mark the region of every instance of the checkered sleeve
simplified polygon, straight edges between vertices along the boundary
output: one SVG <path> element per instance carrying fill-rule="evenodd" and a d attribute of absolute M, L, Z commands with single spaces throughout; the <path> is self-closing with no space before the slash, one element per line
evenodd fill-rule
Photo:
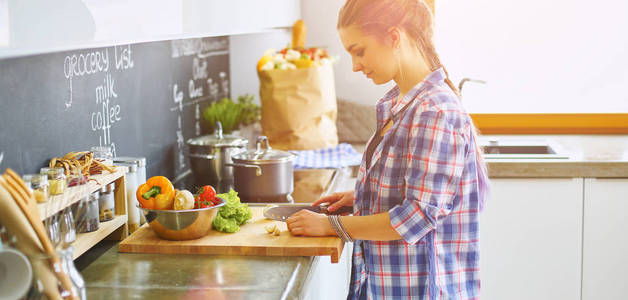
<path fill-rule="evenodd" d="M 409 136 L 407 154 L 407 168 L 405 174 L 405 195 L 402 203 L 393 207 L 389 212 L 392 226 L 403 238 L 408 244 L 415 244 L 430 231 L 436 228 L 439 218 L 445 216 L 451 211 L 455 194 L 462 175 L 466 145 L 465 138 L 455 126 L 455 112 L 450 112 L 439 110 L 427 110 L 416 114 L 421 121 L 417 122 L 417 117 L 409 126 Z"/>

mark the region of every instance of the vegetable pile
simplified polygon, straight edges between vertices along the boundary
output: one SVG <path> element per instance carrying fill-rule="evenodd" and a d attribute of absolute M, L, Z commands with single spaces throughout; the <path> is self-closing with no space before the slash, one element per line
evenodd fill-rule
<path fill-rule="evenodd" d="M 277 69 L 282 70 L 308 68 L 314 66 L 320 66 L 331 62 L 331 59 L 325 49 L 324 49 L 314 47 L 310 48 L 297 49 L 285 48 L 277 52 L 272 49 L 267 50 L 263 57 L 259 60 L 257 65 L 258 71 Z"/>
<path fill-rule="evenodd" d="M 239 231 L 241 225 L 245 223 L 252 218 L 252 211 L 248 206 L 248 204 L 242 204 L 238 196 L 237 192 L 232 189 L 227 193 L 220 194 L 216 196 L 225 200 L 226 204 L 219 208 L 218 212 L 212 223 L 212 226 L 215 230 L 223 232 L 232 233 Z"/>
<path fill-rule="evenodd" d="M 163 176 L 155 176 L 148 179 L 145 183 L 140 185 L 136 192 L 136 197 L 141 207 L 148 209 L 165 210 L 186 210 L 210 207 L 220 204 L 221 200 L 216 197 L 215 189 L 209 185 L 204 186 L 194 195 L 190 192 L 186 190 L 179 190 L 175 189 L 169 179 Z"/>

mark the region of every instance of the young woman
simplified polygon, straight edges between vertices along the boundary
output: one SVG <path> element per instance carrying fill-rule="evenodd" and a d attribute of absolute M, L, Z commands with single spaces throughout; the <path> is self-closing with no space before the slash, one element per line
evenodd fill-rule
<path fill-rule="evenodd" d="M 479 216 L 488 182 L 485 166 L 477 144 L 474 126 L 468 114 L 463 109 L 457 93 L 435 51 L 432 39 L 432 18 L 430 9 L 420 0 L 348 0 L 339 13 L 338 29 L 343 45 L 352 57 L 353 71 L 363 73 L 376 84 L 383 84 L 393 79 L 397 85 L 376 104 L 378 130 L 368 143 L 359 171 L 355 191 L 334 194 L 320 199 L 314 205 L 329 202 L 331 212 L 342 206 L 353 206 L 354 216 L 327 216 L 304 210 L 293 215 L 287 222 L 289 229 L 293 235 L 314 236 L 337 235 L 347 241 L 355 241 L 349 299 L 479 299 L 480 284 L 479 261 Z"/>

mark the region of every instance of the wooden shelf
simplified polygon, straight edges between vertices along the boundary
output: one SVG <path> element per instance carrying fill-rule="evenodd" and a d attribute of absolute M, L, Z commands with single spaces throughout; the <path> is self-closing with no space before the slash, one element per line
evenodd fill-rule
<path fill-rule="evenodd" d="M 116 166 L 113 173 L 90 176 L 88 183 L 85 185 L 68 188 L 63 194 L 50 196 L 47 202 L 38 204 L 38 208 L 42 221 L 68 207 L 94 192 L 111 183 L 116 183 L 114 192 L 116 217 L 112 220 L 100 223 L 99 229 L 93 232 L 83 233 L 77 234 L 76 241 L 72 243 L 74 249 L 73 258 L 75 259 L 117 230 L 120 232 L 116 238 L 122 240 L 128 235 L 126 200 L 126 186 L 125 175 L 128 168 L 124 166 Z"/>
<path fill-rule="evenodd" d="M 72 245 L 74 249 L 73 260 L 77 258 L 88 250 L 96 244 L 101 241 L 108 236 L 113 232 L 118 229 L 126 225 L 127 219 L 127 215 L 120 215 L 122 216 L 117 216 L 112 220 L 104 222 L 100 222 L 99 229 L 93 232 L 83 233 L 77 234 L 76 241 Z"/>
<path fill-rule="evenodd" d="M 41 218 L 43 220 L 57 213 L 67 207 L 77 202 L 86 196 L 100 189 L 104 186 L 124 176 L 127 171 L 127 167 L 121 166 L 117 166 L 114 173 L 98 175 L 92 175 L 86 185 L 67 188 L 63 194 L 50 196 L 47 202 L 42 203 L 38 203 L 38 207 Z"/>

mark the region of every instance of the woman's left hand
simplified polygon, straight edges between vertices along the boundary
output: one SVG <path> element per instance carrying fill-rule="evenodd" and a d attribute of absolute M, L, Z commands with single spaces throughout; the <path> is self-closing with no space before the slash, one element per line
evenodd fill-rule
<path fill-rule="evenodd" d="M 308 210 L 301 210 L 288 218 L 286 222 L 288 229 L 292 235 L 299 236 L 331 236 L 335 235 L 335 232 L 331 226 L 328 217 L 324 214 L 315 213 Z"/>

